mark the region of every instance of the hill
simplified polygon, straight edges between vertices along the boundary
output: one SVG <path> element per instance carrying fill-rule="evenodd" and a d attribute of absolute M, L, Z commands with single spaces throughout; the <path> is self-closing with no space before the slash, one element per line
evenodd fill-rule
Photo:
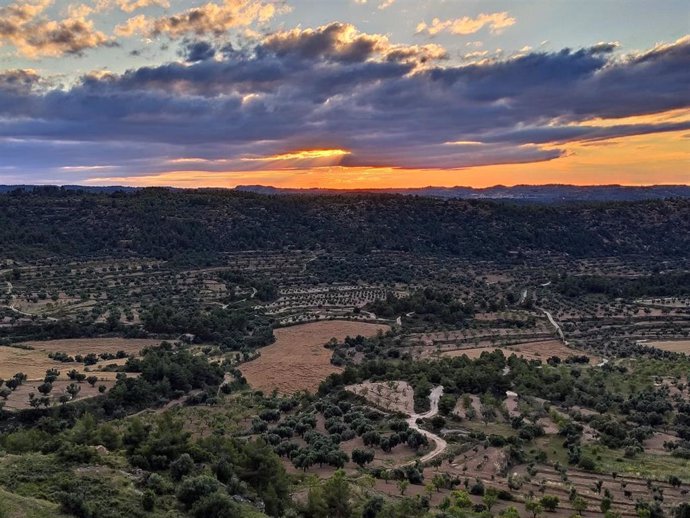
<path fill-rule="evenodd" d="M 37 188 L 30 191 L 15 191 L 0 196 L 0 245 L 7 256 L 19 258 L 86 255 L 142 255 L 169 259 L 183 254 L 187 261 L 197 259 L 210 260 L 219 253 L 238 250 L 331 249 L 350 252 L 387 251 L 406 251 L 425 254 L 497 260 L 523 254 L 550 252 L 582 257 L 640 254 L 658 256 L 683 256 L 690 248 L 690 200 L 684 199 L 577 204 L 561 206 L 541 205 L 521 205 L 481 200 L 448 200 L 385 194 L 359 194 L 328 196 L 269 196 L 230 190 L 174 190 L 151 188 L 132 191 L 96 192 L 51 188 Z"/>
<path fill-rule="evenodd" d="M 369 193 L 374 194 L 396 194 L 431 197 L 447 199 L 489 199 L 528 203 L 552 203 L 626 201 L 634 201 L 671 198 L 676 197 L 690 197 L 690 186 L 680 185 L 631 186 L 611 185 L 589 186 L 559 185 L 527 185 L 505 186 L 500 185 L 484 188 L 476 188 L 460 186 L 450 187 L 437 187 L 431 186 L 420 188 L 341 190 L 311 188 L 313 189 L 295 189 L 256 185 L 237 186 L 240 191 L 274 195 L 296 194 L 309 195 L 337 195 L 346 193 L 355 194 Z"/>

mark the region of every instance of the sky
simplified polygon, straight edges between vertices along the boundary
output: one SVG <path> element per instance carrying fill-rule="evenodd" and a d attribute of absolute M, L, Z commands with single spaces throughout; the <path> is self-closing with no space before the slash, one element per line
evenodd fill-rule
<path fill-rule="evenodd" d="M 257 184 L 284 187 L 363 188 L 540 184 L 690 184 L 690 4 L 685 0 L 511 0 L 0 0 L 0 184 L 58 184 L 211 187 Z"/>

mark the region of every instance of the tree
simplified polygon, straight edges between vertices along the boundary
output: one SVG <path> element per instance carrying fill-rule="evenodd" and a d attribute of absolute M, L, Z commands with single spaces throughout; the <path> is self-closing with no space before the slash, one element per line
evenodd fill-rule
<path fill-rule="evenodd" d="M 381 473 L 380 476 L 383 481 L 384 479 L 385 484 L 389 484 L 387 483 L 389 482 L 391 477 L 391 473 L 387 470 L 384 469 Z"/>
<path fill-rule="evenodd" d="M 404 495 L 406 491 L 410 484 L 408 480 L 406 479 L 402 479 L 398 481 L 398 486 L 400 493 L 400 495 Z"/>
<path fill-rule="evenodd" d="M 362 436 L 363 441 L 365 446 L 378 445 L 381 440 L 381 435 L 377 432 L 373 430 L 365 432 Z"/>
<path fill-rule="evenodd" d="M 381 510 L 382 510 L 385 502 L 383 498 L 379 496 L 374 496 L 366 502 L 363 508 L 362 513 L 362 518 L 376 518 Z"/>
<path fill-rule="evenodd" d="M 229 496 L 217 491 L 201 498 L 198 502 L 194 504 L 191 513 L 194 518 L 235 518 L 242 515 L 237 505 Z"/>
<path fill-rule="evenodd" d="M 93 388 L 95 385 L 98 381 L 98 377 L 94 375 L 93 375 L 86 377 L 86 380 Z"/>
<path fill-rule="evenodd" d="M 215 478 L 205 475 L 194 477 L 185 479 L 180 485 L 177 491 L 177 499 L 189 508 L 196 502 L 203 497 L 211 494 L 218 490 L 220 484 Z"/>
<path fill-rule="evenodd" d="M 499 517 L 504 518 L 520 518 L 520 515 L 518 511 L 515 507 L 511 506 L 510 506 L 505 509 L 499 513 Z"/>
<path fill-rule="evenodd" d="M 550 512 L 552 512 L 556 510 L 560 502 L 559 498 L 555 496 L 551 495 L 545 495 L 539 500 L 544 509 Z"/>
<path fill-rule="evenodd" d="M 542 505 L 539 501 L 532 499 L 525 501 L 525 509 L 532 514 L 533 518 L 537 518 L 538 516 L 542 514 L 544 509 Z"/>
<path fill-rule="evenodd" d="M 470 494 L 478 496 L 483 496 L 485 492 L 485 488 L 483 483 L 481 479 L 477 478 L 474 483 L 469 489 Z"/>
<path fill-rule="evenodd" d="M 431 425 L 434 430 L 438 430 L 442 429 L 445 425 L 446 421 L 444 417 L 440 415 L 435 415 L 431 420 Z"/>
<path fill-rule="evenodd" d="M 469 496 L 468 492 L 461 490 L 456 490 L 451 493 L 452 500 L 453 502 L 453 506 L 460 509 L 466 509 L 472 506 L 472 501 Z"/>
<path fill-rule="evenodd" d="M 573 501 L 572 504 L 575 511 L 576 511 L 578 515 L 582 515 L 583 512 L 587 510 L 587 503 L 581 496 L 577 496 Z"/>
<path fill-rule="evenodd" d="M 612 501 L 610 497 L 605 496 L 601 501 L 600 506 L 601 511 L 604 513 L 611 509 L 612 503 Z"/>
<path fill-rule="evenodd" d="M 491 511 L 491 509 L 498 499 L 498 493 L 495 488 L 490 488 L 485 490 L 482 500 L 488 511 Z"/>
<path fill-rule="evenodd" d="M 351 502 L 351 490 L 345 474 L 342 470 L 338 470 L 332 477 L 322 484 L 313 486 L 309 492 L 307 502 L 304 510 L 306 516 L 317 518 L 319 517 L 350 518 L 353 514 Z M 375 516 L 376 512 L 372 515 Z"/>
<path fill-rule="evenodd" d="M 72 397 L 69 399 L 74 399 L 79 392 L 80 392 L 81 388 L 80 386 L 74 383 L 69 383 L 71 384 L 66 387 L 66 392 Z"/>
<path fill-rule="evenodd" d="M 49 394 L 52 390 L 53 386 L 52 383 L 46 382 L 43 383 L 37 387 L 37 389 L 41 394 L 45 395 Z"/>
<path fill-rule="evenodd" d="M 374 451 L 369 449 L 364 449 L 356 448 L 352 451 L 351 458 L 352 456 L 352 461 L 361 467 L 373 461 L 374 459 Z"/>
<path fill-rule="evenodd" d="M 44 381 L 48 383 L 52 383 L 57 380 L 61 372 L 56 369 L 52 368 L 47 370 L 46 369 L 46 374 L 44 378 Z"/>
<path fill-rule="evenodd" d="M 187 453 L 183 453 L 183 454 L 170 464 L 170 469 L 171 477 L 175 480 L 179 481 L 185 476 L 191 473 L 194 468 L 194 462 L 191 456 Z"/>

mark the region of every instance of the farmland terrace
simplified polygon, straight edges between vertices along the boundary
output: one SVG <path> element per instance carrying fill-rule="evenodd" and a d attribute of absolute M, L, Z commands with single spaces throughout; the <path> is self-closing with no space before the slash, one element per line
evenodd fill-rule
<path fill-rule="evenodd" d="M 304 516 L 321 491 L 346 490 L 361 516 L 366 506 L 403 510 L 390 516 L 526 516 L 552 509 L 556 516 L 674 516 L 687 500 L 690 487 L 690 204 L 686 199 L 552 206 L 357 194 L 346 196 L 265 196 L 249 192 L 143 190 L 105 193 L 55 189 L 0 194 L 0 517 L 4 501 L 52 516 L 189 516 L 204 490 L 242 518 Z"/>

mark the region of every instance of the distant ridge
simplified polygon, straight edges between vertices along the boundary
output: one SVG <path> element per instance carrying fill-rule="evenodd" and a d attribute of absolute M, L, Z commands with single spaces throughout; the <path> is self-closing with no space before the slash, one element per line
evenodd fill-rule
<path fill-rule="evenodd" d="M 500 185 L 484 188 L 475 188 L 462 186 L 450 187 L 436 187 L 385 189 L 327 189 L 313 188 L 301 189 L 254 185 L 245 185 L 234 188 L 239 191 L 270 195 L 332 195 L 355 194 L 395 194 L 450 199 L 489 199 L 549 203 L 579 201 L 633 201 L 684 197 L 690 197 L 690 186 L 686 185 L 625 186 L 617 185 L 583 186 L 551 184 L 549 185 L 526 185 L 506 186 Z"/>
<path fill-rule="evenodd" d="M 273 196 L 290 195 L 313 196 L 334 196 L 371 194 L 416 196 L 441 199 L 468 199 L 501 200 L 523 203 L 547 203 L 630 201 L 640 201 L 673 198 L 690 198 L 690 185 L 623 186 L 619 185 L 579 186 L 560 184 L 524 185 L 506 186 L 500 185 L 483 188 L 476 188 L 464 186 L 446 187 L 431 186 L 418 188 L 360 189 L 286 188 L 258 185 L 240 185 L 233 189 L 211 188 L 200 188 L 196 190 L 229 190 Z M 81 191 L 93 193 L 133 192 L 145 188 L 126 186 L 89 186 L 73 185 L 53 186 L 25 184 L 27 185 L 0 185 L 0 195 L 19 190 L 29 191 L 40 190 L 52 190 Z M 174 191 L 183 189 L 171 187 L 158 187 L 156 188 Z"/>
<path fill-rule="evenodd" d="M 36 189 L 48 190 L 52 189 L 57 190 L 62 189 L 72 191 L 80 191 L 98 193 L 109 193 L 121 191 L 133 191 L 139 189 L 138 187 L 124 186 L 94 186 L 72 185 L 64 185 L 60 186 L 56 185 L 42 185 L 18 184 L 16 185 L 0 185 L 0 194 L 7 193 L 19 190 L 29 191 L 38 190 Z"/>

